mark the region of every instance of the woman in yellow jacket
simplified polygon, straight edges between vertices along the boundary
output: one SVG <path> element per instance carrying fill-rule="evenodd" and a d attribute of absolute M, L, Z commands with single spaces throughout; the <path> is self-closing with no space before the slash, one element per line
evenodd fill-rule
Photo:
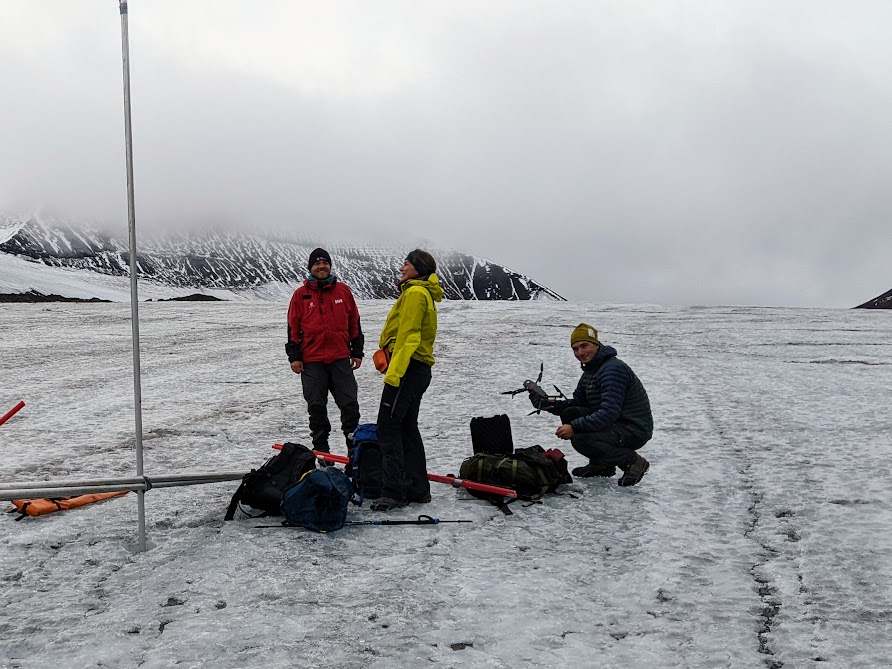
<path fill-rule="evenodd" d="M 377 421 L 377 436 L 382 455 L 382 496 L 371 504 L 371 510 L 385 511 L 412 503 L 425 503 L 431 500 L 423 441 L 418 426 L 418 418 L 421 400 L 431 381 L 431 368 L 434 363 L 433 347 L 437 329 L 437 311 L 435 303 L 442 301 L 443 291 L 435 274 L 436 262 L 428 252 L 417 249 L 409 253 L 401 269 L 400 295 L 388 315 L 378 345 L 390 351 L 390 361 L 386 372 Z"/>

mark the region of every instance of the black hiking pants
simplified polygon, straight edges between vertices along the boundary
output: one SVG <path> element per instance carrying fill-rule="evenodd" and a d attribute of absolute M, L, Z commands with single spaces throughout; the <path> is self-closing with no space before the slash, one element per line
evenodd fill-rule
<path fill-rule="evenodd" d="M 642 447 L 645 442 L 631 432 L 618 425 L 614 425 L 602 431 L 576 433 L 571 439 L 571 444 L 576 451 L 589 458 L 592 463 L 607 466 L 618 466 L 623 469 L 635 462 L 635 451 Z M 592 409 L 580 407 L 569 407 L 560 413 L 562 424 L 568 424 L 573 420 L 592 413 Z"/>
<path fill-rule="evenodd" d="M 331 431 L 331 425 L 327 412 L 328 394 L 331 393 L 341 413 L 341 429 L 345 436 L 353 432 L 359 423 L 360 415 L 358 400 L 358 388 L 349 357 L 329 364 L 320 362 L 304 363 L 301 379 L 304 398 L 307 402 L 311 437 L 314 450 L 329 451 L 328 438 Z"/>
<path fill-rule="evenodd" d="M 422 501 L 430 495 L 430 486 L 427 477 L 426 459 L 423 442 L 418 426 L 418 418 L 422 396 L 430 384 L 432 375 L 430 365 L 412 359 L 398 388 L 385 384 L 382 394 L 377 421 L 377 436 L 382 456 L 382 496 L 399 501 Z"/>

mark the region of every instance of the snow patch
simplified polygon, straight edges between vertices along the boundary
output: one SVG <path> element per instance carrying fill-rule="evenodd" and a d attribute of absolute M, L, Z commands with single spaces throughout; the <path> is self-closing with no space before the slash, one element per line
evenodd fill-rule
<path fill-rule="evenodd" d="M 26 220 L 23 220 L 0 215 L 0 244 L 3 244 L 16 235 L 26 224 Z"/>

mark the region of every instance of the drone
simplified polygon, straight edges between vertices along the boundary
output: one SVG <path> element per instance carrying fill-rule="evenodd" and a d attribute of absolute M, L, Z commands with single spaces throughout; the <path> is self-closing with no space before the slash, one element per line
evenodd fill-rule
<path fill-rule="evenodd" d="M 511 395 L 512 397 L 522 392 L 529 392 L 531 399 L 535 398 L 534 402 L 537 407 L 527 415 L 531 415 L 534 413 L 541 414 L 542 406 L 553 400 L 562 399 L 567 399 L 564 394 L 556 385 L 552 385 L 559 395 L 548 395 L 546 391 L 539 386 L 543 375 L 544 367 L 544 363 L 540 363 L 540 371 L 536 381 L 528 380 L 524 381 L 521 388 L 502 392 L 501 394 Z"/>

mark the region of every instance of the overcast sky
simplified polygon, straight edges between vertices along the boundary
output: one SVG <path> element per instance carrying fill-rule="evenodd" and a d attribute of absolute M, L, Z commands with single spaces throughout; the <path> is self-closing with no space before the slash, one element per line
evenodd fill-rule
<path fill-rule="evenodd" d="M 484 256 L 533 277 L 571 299 L 640 303 L 853 306 L 892 288 L 888 259 L 892 248 L 892 5 L 890 1 L 676 0 L 336 1 L 132 0 L 129 13 L 137 221 L 142 228 L 209 220 L 247 228 L 279 224 L 325 240 L 423 243 Z M 120 20 L 115 0 L 0 0 L 0 210 L 29 211 L 42 206 L 73 217 L 126 224 Z"/>

